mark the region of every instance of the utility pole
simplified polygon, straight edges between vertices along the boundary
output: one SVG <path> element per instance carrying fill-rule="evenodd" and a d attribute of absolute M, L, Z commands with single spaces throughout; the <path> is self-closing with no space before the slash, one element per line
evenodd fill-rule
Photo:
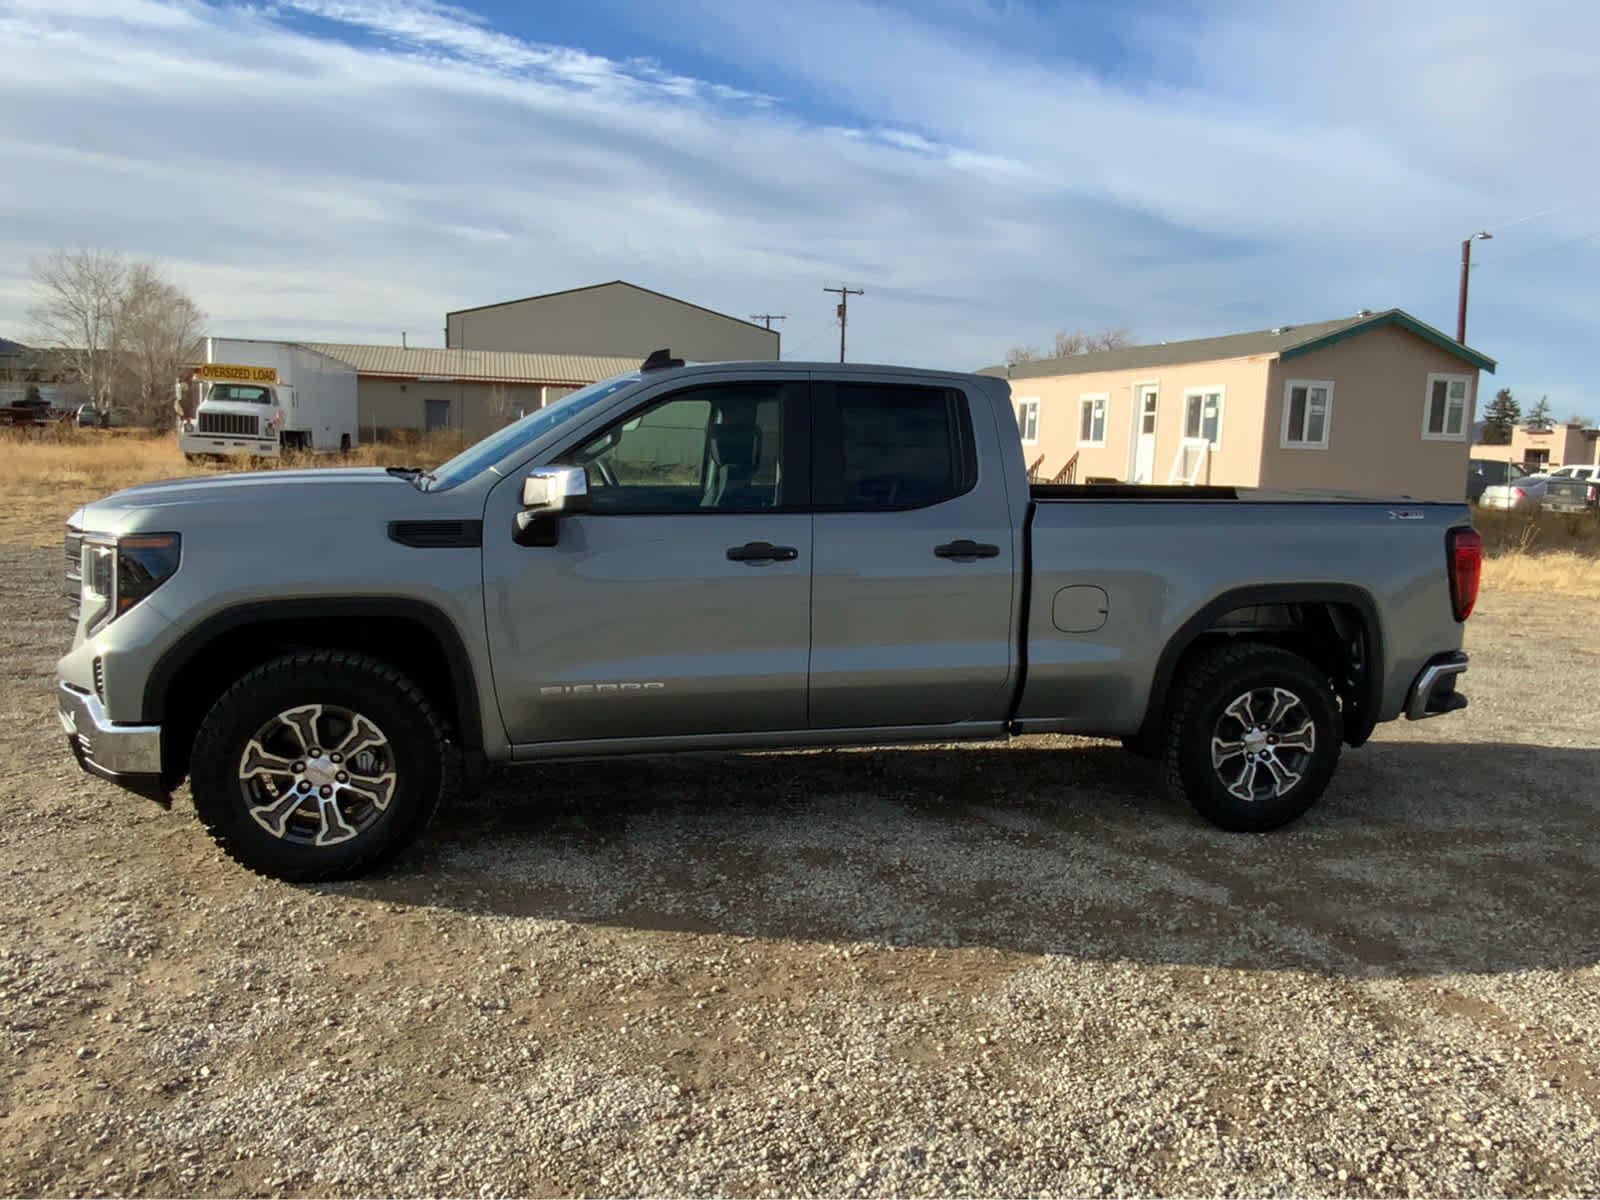
<path fill-rule="evenodd" d="M 762 321 L 768 330 L 772 329 L 771 321 L 786 319 L 786 315 L 764 313 L 762 314 L 751 314 L 749 319 L 753 321 Z"/>
<path fill-rule="evenodd" d="M 860 289 L 850 289 L 842 285 L 838 288 L 823 288 L 825 292 L 835 293 L 841 295 L 841 300 L 836 308 L 836 314 L 840 323 L 840 363 L 845 362 L 845 342 L 847 315 L 848 294 L 864 295 L 864 291 Z"/>
<path fill-rule="evenodd" d="M 1457 328 L 1456 340 L 1460 344 L 1465 345 L 1467 302 L 1468 298 L 1471 244 L 1473 240 L 1490 240 L 1493 235 L 1486 231 L 1480 231 L 1461 242 L 1461 264 L 1458 301 Z"/>

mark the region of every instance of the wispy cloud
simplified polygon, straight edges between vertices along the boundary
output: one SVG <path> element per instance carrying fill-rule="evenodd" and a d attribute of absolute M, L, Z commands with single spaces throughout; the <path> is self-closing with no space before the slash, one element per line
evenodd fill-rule
<path fill-rule="evenodd" d="M 593 10 L 657 48 L 653 58 L 517 35 L 462 8 L 419 0 L 290 0 L 251 6 L 180 0 L 0 0 L 0 110 L 14 115 L 0 136 L 0 332 L 16 331 L 26 258 L 54 244 L 98 243 L 173 261 L 225 333 L 422 340 L 449 308 L 620 276 L 732 312 L 786 311 L 785 348 L 827 355 L 834 332 L 825 284 L 868 288 L 851 310 L 852 356 L 972 367 L 1064 326 L 1126 325 L 1151 338 L 1178 338 L 1398 304 L 1447 326 L 1454 306 L 1454 244 L 1470 230 L 1549 210 L 1480 248 L 1473 337 L 1560 405 L 1586 402 L 1573 388 L 1600 323 L 1591 277 L 1600 243 L 1576 241 L 1563 254 L 1525 257 L 1527 250 L 1584 234 L 1600 179 L 1586 127 L 1600 100 L 1584 49 L 1600 36 L 1600 12 L 1530 0 L 1509 17 L 1490 4 L 1345 5 L 1313 10 L 1250 1 L 1139 9 L 1091 0 L 1052 20 L 1027 7 L 961 0 L 898 7 L 831 0 L 593 0 Z"/>

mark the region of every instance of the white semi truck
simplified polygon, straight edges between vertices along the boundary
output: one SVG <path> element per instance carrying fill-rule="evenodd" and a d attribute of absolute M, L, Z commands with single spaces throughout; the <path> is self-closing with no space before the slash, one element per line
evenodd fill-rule
<path fill-rule="evenodd" d="M 347 452 L 358 444 L 356 370 L 341 361 L 289 342 L 204 338 L 203 361 L 179 387 L 179 448 L 188 456 L 232 455 L 277 456 L 284 451 Z"/>

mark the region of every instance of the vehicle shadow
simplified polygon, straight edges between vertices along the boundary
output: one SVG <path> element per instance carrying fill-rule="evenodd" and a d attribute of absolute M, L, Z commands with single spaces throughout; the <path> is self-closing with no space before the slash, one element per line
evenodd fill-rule
<path fill-rule="evenodd" d="M 601 761 L 494 773 L 480 795 L 443 811 L 424 844 L 384 876 L 335 887 L 352 896 L 532 919 L 728 935 L 924 947 L 984 947 L 1004 952 L 1226 967 L 1303 969 L 1362 978 L 1583 967 L 1600 963 L 1599 750 L 1465 743 L 1386 742 L 1347 753 L 1330 793 L 1295 826 L 1262 836 L 1226 835 L 1160 794 L 1156 767 L 1102 742 L 1053 747 L 1049 738 L 1011 744 Z"/>

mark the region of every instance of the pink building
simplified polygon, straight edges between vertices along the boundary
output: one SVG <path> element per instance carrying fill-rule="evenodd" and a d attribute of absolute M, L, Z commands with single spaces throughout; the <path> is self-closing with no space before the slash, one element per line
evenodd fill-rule
<path fill-rule="evenodd" d="M 1494 371 L 1494 361 L 1396 308 L 1339 320 L 1180 342 L 1156 344 L 985 369 L 985 373 L 1009 378 L 1028 463 L 1036 478 L 1345 489 L 1401 493 L 1424 499 L 1463 499 L 1480 370 Z"/>

